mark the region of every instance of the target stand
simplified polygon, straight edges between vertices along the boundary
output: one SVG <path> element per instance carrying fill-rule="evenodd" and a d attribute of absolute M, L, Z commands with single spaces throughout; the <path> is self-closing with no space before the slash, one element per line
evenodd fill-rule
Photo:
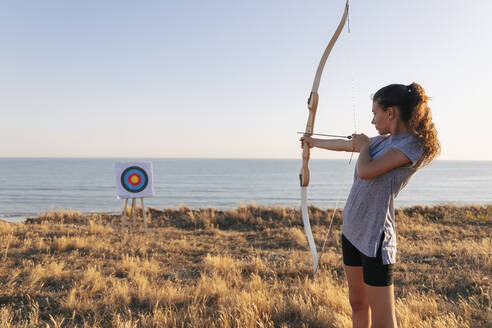
<path fill-rule="evenodd" d="M 152 162 L 143 162 L 121 163 L 119 162 L 115 164 L 116 181 L 118 198 L 125 199 L 125 200 L 121 214 L 121 220 L 122 226 L 126 227 L 126 219 L 128 218 L 133 220 L 133 226 L 136 226 L 136 216 L 137 218 L 136 203 L 137 199 L 140 198 L 142 207 L 142 214 L 144 222 L 144 229 L 147 230 L 147 217 L 144 202 L 144 197 L 152 197 L 154 194 L 154 190 L 152 180 Z M 132 200 L 130 214 L 129 218 L 127 212 L 128 202 L 130 198 Z"/>
<path fill-rule="evenodd" d="M 120 218 L 123 227 L 126 227 L 127 225 L 126 219 L 128 218 L 133 220 L 132 224 L 136 227 L 136 217 L 138 216 L 136 212 L 136 202 L 137 198 L 131 198 L 132 202 L 131 205 L 130 216 L 128 216 L 128 204 L 129 198 L 125 198 L 125 200 L 121 214 Z M 144 222 L 144 228 L 146 232 L 148 226 L 147 223 L 147 216 L 145 211 L 144 200 L 142 196 L 140 199 L 141 200 L 142 210 L 142 214 Z"/>

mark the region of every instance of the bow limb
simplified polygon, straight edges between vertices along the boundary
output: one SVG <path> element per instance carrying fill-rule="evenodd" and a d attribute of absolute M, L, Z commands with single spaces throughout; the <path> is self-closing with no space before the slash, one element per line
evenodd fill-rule
<path fill-rule="evenodd" d="M 317 271 L 318 265 L 318 258 L 316 246 L 313 237 L 308 214 L 307 201 L 307 187 L 301 187 L 301 207 L 304 227 L 309 246 L 310 247 L 313 260 L 313 275 L 315 276 Z"/>
<path fill-rule="evenodd" d="M 308 102 L 308 106 L 309 114 L 305 130 L 305 134 L 309 135 L 313 133 L 315 119 L 319 96 L 318 95 L 318 91 L 322 73 L 327 59 L 344 26 L 348 16 L 349 4 L 348 0 L 346 2 L 344 13 L 335 32 L 331 38 L 323 54 L 317 69 Z M 301 194 L 301 206 L 304 226 L 308 242 L 310 247 L 313 260 L 313 273 L 315 277 L 318 267 L 318 255 L 311 228 L 308 214 L 307 201 L 307 187 L 310 181 L 309 161 L 310 157 L 310 149 L 308 144 L 304 143 L 302 155 L 302 166 L 300 174 Z"/>
<path fill-rule="evenodd" d="M 342 31 L 347 19 L 349 10 L 349 1 L 347 0 L 346 3 L 343 15 L 337 28 L 335 32 L 331 38 L 323 54 L 317 69 L 311 92 L 317 93 L 319 86 L 323 69 L 324 69 L 325 64 L 328 57 L 341 32 Z M 317 101 L 316 104 L 317 106 Z"/>

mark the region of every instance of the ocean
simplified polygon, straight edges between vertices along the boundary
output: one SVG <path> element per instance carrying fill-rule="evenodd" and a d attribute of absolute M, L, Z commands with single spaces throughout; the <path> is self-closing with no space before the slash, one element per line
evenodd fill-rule
<path fill-rule="evenodd" d="M 0 158 L 0 218 L 10 221 L 18 221 L 52 210 L 71 209 L 85 213 L 94 212 L 120 212 L 124 201 L 116 197 L 115 171 L 114 163 L 118 161 L 152 161 L 153 167 L 155 197 L 145 199 L 146 206 L 158 208 L 175 208 L 183 205 L 193 208 L 212 208 L 227 209 L 246 204 L 299 207 L 300 203 L 299 175 L 301 160 L 239 159 L 139 159 L 63 158 Z M 396 207 L 406 207 L 414 205 L 465 204 L 492 204 L 492 162 L 470 161 L 436 161 L 431 166 L 420 169 L 396 200 Z M 309 204 L 322 208 L 333 208 L 338 201 L 338 208 L 343 207 L 353 179 L 355 161 L 350 164 L 345 160 L 310 160 L 311 182 L 308 191 Z"/>

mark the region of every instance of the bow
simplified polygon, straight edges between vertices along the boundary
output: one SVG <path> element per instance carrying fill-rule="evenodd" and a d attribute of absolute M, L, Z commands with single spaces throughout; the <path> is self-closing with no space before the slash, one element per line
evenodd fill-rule
<path fill-rule="evenodd" d="M 349 0 L 347 0 L 342 18 L 335 32 L 331 38 L 323 54 L 317 69 L 308 102 L 308 106 L 309 114 L 305 130 L 305 135 L 312 135 L 313 133 L 315 116 L 318 104 L 318 92 L 321 76 L 327 59 L 344 26 L 348 16 L 349 4 Z M 301 207 L 304 226 L 309 246 L 310 247 L 313 260 L 313 276 L 315 276 L 318 268 L 318 257 L 316 247 L 312 233 L 308 214 L 307 201 L 307 186 L 309 185 L 310 177 L 310 173 L 308 165 L 310 156 L 310 149 L 308 144 L 304 143 L 302 155 L 302 166 L 300 174 L 301 196 Z"/>

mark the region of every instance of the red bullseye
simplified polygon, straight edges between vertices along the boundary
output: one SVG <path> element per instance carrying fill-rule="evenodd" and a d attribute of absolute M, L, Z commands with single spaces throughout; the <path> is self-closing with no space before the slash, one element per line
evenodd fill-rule
<path fill-rule="evenodd" d="M 140 184 L 142 179 L 140 175 L 136 173 L 133 173 L 128 176 L 128 183 L 133 186 L 136 186 Z"/>

